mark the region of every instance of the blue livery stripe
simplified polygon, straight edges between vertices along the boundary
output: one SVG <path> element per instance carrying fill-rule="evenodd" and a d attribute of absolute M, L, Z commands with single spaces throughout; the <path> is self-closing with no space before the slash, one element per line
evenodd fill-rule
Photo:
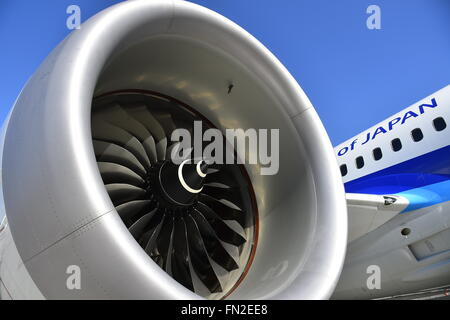
<path fill-rule="evenodd" d="M 345 188 L 346 192 L 351 193 L 384 194 L 395 194 L 414 189 L 439 183 L 450 179 L 450 146 L 447 146 L 412 159 L 411 159 L 368 175 L 345 183 Z"/>
<path fill-rule="evenodd" d="M 434 205 L 443 202 L 450 201 L 450 180 L 445 181 L 406 191 L 395 194 L 409 199 L 409 204 L 407 208 L 402 211 L 402 213 L 411 211 Z"/>

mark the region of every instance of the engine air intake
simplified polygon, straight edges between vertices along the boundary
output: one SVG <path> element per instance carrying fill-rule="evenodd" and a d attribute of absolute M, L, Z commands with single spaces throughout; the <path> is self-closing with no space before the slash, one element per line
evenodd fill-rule
<path fill-rule="evenodd" d="M 194 121 L 203 121 L 198 115 L 173 100 L 152 94 L 124 93 L 104 96 L 93 101 L 92 134 L 95 153 L 101 175 L 109 195 L 119 215 L 131 234 L 145 251 L 162 269 L 187 288 L 201 295 L 216 298 L 224 297 L 244 275 L 250 257 L 256 246 L 255 228 L 256 210 L 253 193 L 244 167 L 236 164 L 208 164 L 204 159 L 194 160 L 192 151 L 180 164 L 175 163 L 171 157 L 182 152 L 180 142 L 171 142 L 171 135 L 174 130 L 181 128 L 194 132 Z M 204 129 L 211 127 L 205 122 Z"/>

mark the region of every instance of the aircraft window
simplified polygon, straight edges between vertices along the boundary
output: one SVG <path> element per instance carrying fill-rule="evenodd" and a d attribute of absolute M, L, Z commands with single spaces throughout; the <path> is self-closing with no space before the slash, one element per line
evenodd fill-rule
<path fill-rule="evenodd" d="M 418 142 L 422 140 L 423 138 L 423 134 L 420 128 L 417 128 L 411 131 L 411 133 L 412 137 L 415 142 Z"/>
<path fill-rule="evenodd" d="M 396 152 L 400 150 L 401 150 L 402 146 L 401 140 L 398 138 L 396 138 L 391 141 L 391 145 L 394 152 Z"/>
<path fill-rule="evenodd" d="M 445 120 L 441 117 L 439 117 L 433 120 L 433 125 L 436 131 L 441 131 L 445 129 L 447 125 L 446 124 Z"/>
<path fill-rule="evenodd" d="M 347 175 L 348 172 L 346 164 L 344 164 L 340 166 L 341 175 L 343 176 L 343 177 Z"/>
<path fill-rule="evenodd" d="M 373 154 L 374 160 L 378 161 L 379 160 L 382 158 L 382 152 L 381 148 L 377 147 L 378 148 L 373 149 Z"/>
<path fill-rule="evenodd" d="M 357 169 L 362 169 L 360 168 L 364 167 L 364 160 L 362 156 L 360 156 L 356 158 L 356 165 Z"/>

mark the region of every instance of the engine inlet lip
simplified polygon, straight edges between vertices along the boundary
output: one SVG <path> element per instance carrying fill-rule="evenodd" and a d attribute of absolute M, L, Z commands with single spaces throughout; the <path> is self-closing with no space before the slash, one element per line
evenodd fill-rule
<path fill-rule="evenodd" d="M 259 237 L 259 213 L 254 189 L 249 175 L 243 164 L 237 164 L 243 177 L 247 183 L 247 191 L 250 199 L 254 221 L 254 226 L 253 237 L 249 257 L 241 275 L 232 288 L 219 299 L 223 300 L 230 296 L 239 286 L 243 281 L 249 272 L 255 258 L 256 254 Z M 197 116 L 212 128 L 218 129 L 208 118 L 189 105 L 173 97 L 156 91 L 140 89 L 123 89 L 121 90 L 115 90 L 102 93 L 93 97 L 92 101 L 105 97 L 123 94 L 139 94 L 149 96 L 154 96 L 173 101 Z"/>

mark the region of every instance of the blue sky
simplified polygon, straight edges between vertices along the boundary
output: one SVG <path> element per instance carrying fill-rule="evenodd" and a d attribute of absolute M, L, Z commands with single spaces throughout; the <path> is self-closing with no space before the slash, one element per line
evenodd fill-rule
<path fill-rule="evenodd" d="M 343 0 L 339 1 L 323 0 L 194 0 L 196 2 L 222 14 L 245 28 L 271 50 L 295 77 L 307 94 L 320 115 L 334 146 L 407 106 L 450 83 L 450 0 Z M 102 9 L 121 1 L 107 0 L 0 0 L 0 71 L 0 120 L 4 119 L 23 85 L 47 55 L 69 32 L 66 26 L 66 9 L 68 5 L 75 4 L 81 7 L 83 21 Z M 369 30 L 366 26 L 366 8 L 373 3 L 381 8 L 381 30 Z"/>

